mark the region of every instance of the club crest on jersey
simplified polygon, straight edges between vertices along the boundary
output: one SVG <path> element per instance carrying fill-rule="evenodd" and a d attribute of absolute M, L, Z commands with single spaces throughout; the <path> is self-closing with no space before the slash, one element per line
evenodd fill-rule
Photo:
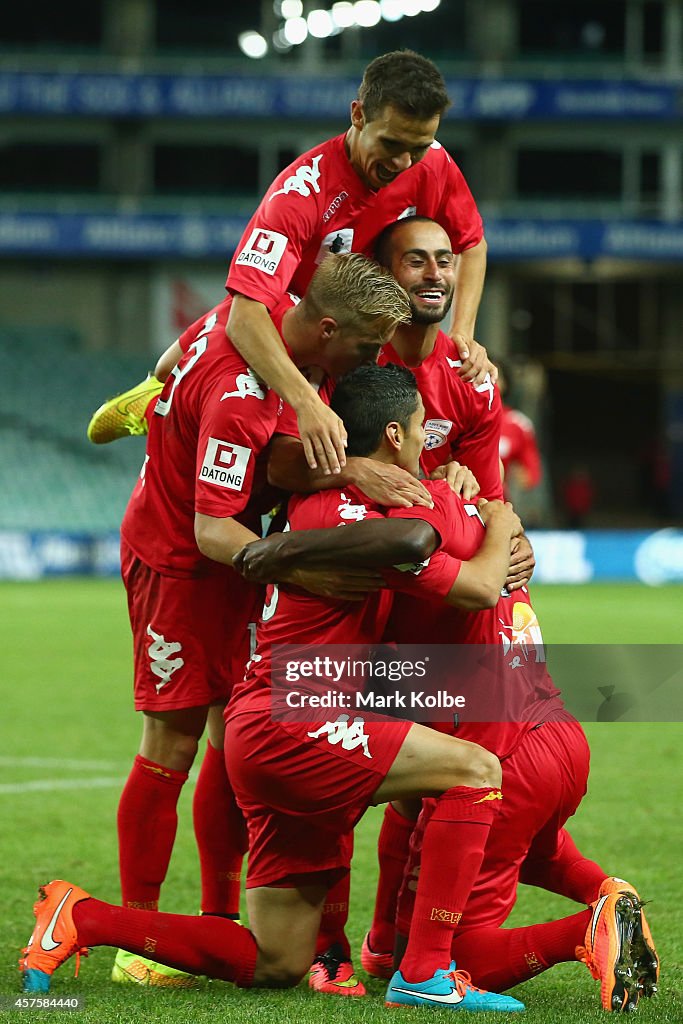
<path fill-rule="evenodd" d="M 432 450 L 445 444 L 448 438 L 448 435 L 453 426 L 453 422 L 441 419 L 431 419 L 426 421 L 425 426 L 425 442 L 424 446 L 425 450 Z"/>
<path fill-rule="evenodd" d="M 275 274 L 286 248 L 288 240 L 287 236 L 270 230 L 255 228 L 245 246 L 238 255 L 235 264 L 251 266 L 271 276 Z"/>
<path fill-rule="evenodd" d="M 251 397 L 261 400 L 265 400 L 266 394 L 264 385 L 260 382 L 251 369 L 248 369 L 247 373 L 241 373 L 236 376 L 235 383 L 236 390 L 229 392 L 226 391 L 221 397 L 220 401 L 230 398 L 237 397 L 243 399 Z"/>
<path fill-rule="evenodd" d="M 198 479 L 226 488 L 238 491 L 242 490 L 247 467 L 251 453 L 251 449 L 209 436 L 206 451 Z"/>
<path fill-rule="evenodd" d="M 268 201 L 280 194 L 288 194 L 294 191 L 305 197 L 311 196 L 311 188 L 317 193 L 321 192 L 318 182 L 320 176 L 319 165 L 322 158 L 322 153 L 312 158 L 311 165 L 303 165 L 297 168 L 296 172 L 286 179 L 282 188 L 272 193 Z"/>
<path fill-rule="evenodd" d="M 354 229 L 350 228 L 343 228 L 326 235 L 321 244 L 316 259 L 316 265 L 319 265 L 329 253 L 336 254 L 343 254 L 351 252 L 352 248 L 354 233 Z"/>

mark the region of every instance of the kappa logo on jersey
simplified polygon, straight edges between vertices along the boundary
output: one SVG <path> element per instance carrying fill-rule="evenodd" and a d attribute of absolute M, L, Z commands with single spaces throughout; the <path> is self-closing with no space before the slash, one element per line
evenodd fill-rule
<path fill-rule="evenodd" d="M 163 634 L 157 634 L 149 623 L 146 631 L 153 641 L 148 648 L 148 653 L 150 660 L 152 673 L 160 679 L 160 683 L 154 683 L 158 694 L 162 687 L 169 683 L 174 673 L 185 665 L 183 657 L 171 657 L 182 651 L 182 644 L 178 642 L 170 642 L 166 640 Z"/>
<path fill-rule="evenodd" d="M 474 388 L 477 393 L 489 393 L 488 407 L 490 411 L 494 397 L 494 385 L 490 377 L 489 373 L 487 373 L 483 382 Z M 462 362 L 458 359 L 451 359 L 450 357 L 446 357 L 448 363 L 451 368 L 456 368 L 462 366 Z"/>
<path fill-rule="evenodd" d="M 333 722 L 327 722 L 316 731 L 307 733 L 312 740 L 325 736 L 330 744 L 334 745 L 341 744 L 343 749 L 351 751 L 362 745 L 364 757 L 372 758 L 369 748 L 368 738 L 364 731 L 364 719 L 360 717 L 354 718 L 353 723 L 349 724 L 349 715 L 342 714 Z"/>
<path fill-rule="evenodd" d="M 348 521 L 359 521 L 364 519 L 367 514 L 367 507 L 363 504 L 354 504 L 346 497 L 344 493 L 341 493 L 341 502 L 338 506 L 338 511 L 341 519 Z"/>
<path fill-rule="evenodd" d="M 311 165 L 303 165 L 297 168 L 296 172 L 285 180 L 282 189 L 276 191 L 269 197 L 269 201 L 276 196 L 282 194 L 288 194 L 294 191 L 305 197 L 311 196 L 311 188 L 317 193 L 321 192 L 318 183 L 320 176 L 319 164 L 322 158 L 322 153 L 312 158 Z"/>
<path fill-rule="evenodd" d="M 354 233 L 354 229 L 350 228 L 343 228 L 326 235 L 321 244 L 315 261 L 318 266 L 329 254 L 343 254 L 351 252 L 352 248 Z"/>
<path fill-rule="evenodd" d="M 397 220 L 408 218 L 416 215 L 417 210 L 416 206 L 408 206 L 397 218 Z"/>
<path fill-rule="evenodd" d="M 277 232 L 264 229 L 255 228 L 245 246 L 238 255 L 235 264 L 251 266 L 271 276 L 275 274 L 287 245 L 288 237 Z"/>
<path fill-rule="evenodd" d="M 333 199 L 328 208 L 323 215 L 323 223 L 327 223 L 340 207 L 347 198 L 348 200 L 348 193 L 343 190 L 340 194 Z"/>
<path fill-rule="evenodd" d="M 448 435 L 453 426 L 453 422 L 441 419 L 430 419 L 425 422 L 425 442 L 424 446 L 425 450 L 432 450 L 445 444 L 448 438 Z"/>
<path fill-rule="evenodd" d="M 243 399 L 251 397 L 261 400 L 265 399 L 266 393 L 262 384 L 250 368 L 246 373 L 237 374 L 235 381 L 236 390 L 231 392 L 225 392 L 220 399 L 220 402 L 227 398 L 237 397 Z"/>
<path fill-rule="evenodd" d="M 205 455 L 199 474 L 198 479 L 215 484 L 219 486 L 234 490 L 241 491 L 243 486 L 248 463 L 251 453 L 251 449 L 216 438 L 209 437 Z"/>

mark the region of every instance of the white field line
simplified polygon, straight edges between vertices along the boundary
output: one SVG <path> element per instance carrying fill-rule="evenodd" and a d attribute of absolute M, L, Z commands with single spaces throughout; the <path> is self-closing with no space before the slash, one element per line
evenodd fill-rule
<path fill-rule="evenodd" d="M 96 760 L 88 760 L 53 758 L 35 757 L 22 757 L 0 756 L 0 768 L 49 768 L 57 770 L 90 770 L 113 771 L 125 768 L 125 762 L 119 762 Z"/>
<path fill-rule="evenodd" d="M 0 784 L 0 795 L 11 794 L 65 790 L 91 789 L 113 787 L 120 788 L 124 780 L 122 775 L 117 777 L 93 777 L 89 778 L 56 780 L 54 779 L 38 780 L 16 783 Z"/>

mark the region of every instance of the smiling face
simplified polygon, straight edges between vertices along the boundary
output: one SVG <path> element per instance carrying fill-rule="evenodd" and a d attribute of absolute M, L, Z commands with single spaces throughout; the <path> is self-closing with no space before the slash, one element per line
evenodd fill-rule
<path fill-rule="evenodd" d="M 412 312 L 412 322 L 418 324 L 428 324 L 439 323 L 444 318 L 451 306 L 455 284 L 455 259 L 448 236 L 437 223 L 420 221 L 410 222 L 395 229 L 391 237 L 391 272 L 408 294 Z"/>
<path fill-rule="evenodd" d="M 389 104 L 371 121 L 367 121 L 360 100 L 352 103 L 351 111 L 352 129 L 348 139 L 351 165 L 367 186 L 373 189 L 379 189 L 392 183 L 400 173 L 419 161 L 425 156 L 433 142 L 440 122 L 439 114 L 427 119 L 415 118 L 401 112 Z"/>

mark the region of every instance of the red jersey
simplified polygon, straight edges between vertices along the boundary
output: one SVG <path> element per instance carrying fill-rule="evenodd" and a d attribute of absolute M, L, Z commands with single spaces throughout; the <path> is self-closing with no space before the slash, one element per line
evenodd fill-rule
<path fill-rule="evenodd" d="M 539 485 L 542 475 L 541 459 L 532 422 L 528 417 L 519 411 L 503 405 L 502 410 L 500 442 L 500 457 L 503 463 L 506 477 L 511 466 L 519 465 L 524 469 L 526 477 L 525 485 L 528 489 Z"/>
<path fill-rule="evenodd" d="M 248 696 L 251 705 L 255 700 L 267 708 L 270 701 L 271 653 L 273 645 L 284 644 L 297 646 L 343 644 L 375 644 L 381 639 L 391 607 L 393 592 L 384 589 L 371 593 L 362 601 L 346 601 L 318 596 L 296 587 L 269 585 L 265 605 L 258 627 L 256 652 L 248 666 L 244 682 L 235 688 L 234 700 Z M 337 527 L 368 519 L 384 518 L 384 511 L 351 485 L 341 490 L 331 489 L 308 495 L 294 495 L 289 502 L 289 527 L 294 530 Z M 390 572 L 392 586 L 404 586 L 412 592 L 415 578 L 419 575 L 420 588 L 438 601 L 449 592 L 460 568 L 460 561 L 440 552 L 436 552 L 423 565 L 407 567 Z M 434 509 L 423 508 L 421 517 L 432 524 L 441 538 L 448 528 L 446 507 L 442 501 L 436 499 Z M 412 509 L 396 509 L 391 513 L 400 518 Z M 441 482 L 434 482 L 430 487 L 447 487 Z"/>
<path fill-rule="evenodd" d="M 501 757 L 510 756 L 530 727 L 563 707 L 550 677 L 543 667 L 545 656 L 541 631 L 526 587 L 511 593 L 504 589 L 495 607 L 475 612 L 468 612 L 428 598 L 413 585 L 413 597 L 402 593 L 396 594 L 384 638 L 397 644 L 480 645 L 482 658 L 489 657 L 484 645 L 490 649 L 490 663 L 483 666 L 481 704 L 484 711 L 508 720 L 487 722 L 459 720 L 457 727 L 445 722 L 433 723 L 433 727 L 465 739 L 480 743 Z M 475 506 L 464 501 L 448 489 L 445 504 L 450 514 L 442 535 L 442 550 L 463 561 L 473 558 L 483 541 L 485 528 Z M 424 518 L 420 506 L 401 510 L 403 518 Z M 387 514 L 392 518 L 396 510 L 390 509 Z M 525 672 L 527 662 L 531 667 Z"/>
<path fill-rule="evenodd" d="M 343 134 L 310 149 L 280 173 L 268 190 L 247 227 L 231 263 L 226 284 L 229 292 L 238 292 L 272 309 L 287 288 L 303 296 L 316 268 L 327 253 L 357 252 L 372 256 L 373 243 L 383 228 L 401 217 L 416 214 L 434 219 L 446 230 L 456 254 L 477 244 L 484 236 L 481 217 L 461 171 L 440 144 L 435 142 L 422 160 L 400 174 L 391 184 L 376 191 L 365 185 L 348 160 Z"/>
<path fill-rule="evenodd" d="M 502 499 L 503 493 L 499 463 L 499 447 L 501 412 L 500 397 L 488 374 L 482 384 L 475 388 L 456 373 L 461 363 L 454 341 L 442 331 L 438 332 L 433 352 L 418 366 L 408 367 L 416 378 L 426 411 L 425 427 L 426 439 L 420 462 L 424 473 L 428 475 L 438 467 L 454 459 L 470 468 L 481 486 L 480 496 L 489 499 Z M 381 366 L 390 363 L 405 365 L 390 342 L 382 348 L 378 361 Z"/>
<path fill-rule="evenodd" d="M 196 544 L 194 530 L 195 512 L 218 518 L 236 517 L 258 533 L 260 511 L 250 499 L 265 481 L 265 459 L 258 459 L 275 431 L 282 406 L 279 396 L 257 379 L 226 336 L 225 328 L 232 299 L 226 299 L 186 330 L 179 340 L 185 353 L 166 382 L 151 419 L 144 464 L 123 518 L 121 534 L 136 555 L 159 573 L 180 577 L 196 576 L 233 570 L 202 555 Z M 271 315 L 279 331 L 284 314 L 297 301 L 287 294 Z"/>

